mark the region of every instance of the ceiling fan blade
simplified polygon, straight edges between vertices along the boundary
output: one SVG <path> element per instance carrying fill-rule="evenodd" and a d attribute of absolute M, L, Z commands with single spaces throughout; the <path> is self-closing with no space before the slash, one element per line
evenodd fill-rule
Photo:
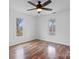
<path fill-rule="evenodd" d="M 47 1 L 42 4 L 44 8 L 45 5 L 46 6 L 52 2 L 53 1 L 49 0 Z"/>
<path fill-rule="evenodd" d="M 28 1 L 28 3 L 34 6 L 37 6 L 35 4 L 30 1 Z"/>
<path fill-rule="evenodd" d="M 32 8 L 34 9 L 28 9 L 27 11 L 35 10 L 37 8 Z"/>
<path fill-rule="evenodd" d="M 52 11 L 54 9 L 46 8 L 42 8 L 43 10 Z"/>

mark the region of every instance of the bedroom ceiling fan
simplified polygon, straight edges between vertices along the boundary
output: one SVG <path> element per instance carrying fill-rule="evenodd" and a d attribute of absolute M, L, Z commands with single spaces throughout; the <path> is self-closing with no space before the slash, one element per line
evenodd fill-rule
<path fill-rule="evenodd" d="M 28 1 L 28 3 L 34 6 L 36 7 L 34 8 L 26 10 L 28 11 L 37 10 L 38 14 L 39 13 L 43 10 L 50 11 L 54 10 L 50 8 L 46 8 L 44 7 L 48 5 L 53 1 L 50 0 L 48 0 L 42 4 L 41 1 L 40 2 L 39 0 L 37 5 L 33 3 L 30 1 Z"/>

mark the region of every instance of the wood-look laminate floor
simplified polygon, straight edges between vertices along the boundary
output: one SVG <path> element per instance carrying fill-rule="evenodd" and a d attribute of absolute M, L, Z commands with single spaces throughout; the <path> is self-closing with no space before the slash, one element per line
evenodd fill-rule
<path fill-rule="evenodd" d="M 9 59 L 70 59 L 70 50 L 69 46 L 67 46 L 59 44 L 54 43 L 41 40 L 35 39 L 37 40 L 34 40 L 21 44 L 15 46 L 11 46 L 9 49 Z"/>

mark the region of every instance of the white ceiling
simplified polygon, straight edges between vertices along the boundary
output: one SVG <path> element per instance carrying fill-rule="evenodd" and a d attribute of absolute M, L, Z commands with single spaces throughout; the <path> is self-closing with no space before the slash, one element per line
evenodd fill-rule
<path fill-rule="evenodd" d="M 25 13 L 29 15 L 37 15 L 38 14 L 36 10 L 31 11 L 27 11 L 27 9 L 30 9 L 35 7 L 31 5 L 30 4 L 26 2 L 28 1 L 32 1 L 32 2 L 37 4 L 37 1 L 39 0 L 10 0 L 10 9 L 12 9 L 20 12 Z M 55 11 L 58 12 L 65 10 L 71 9 L 70 8 L 70 0 L 52 0 L 52 3 L 45 7 L 52 8 L 54 10 L 52 11 L 46 11 L 44 10 L 40 13 L 43 15 L 49 14 L 55 12 Z M 47 0 L 41 0 L 43 2 Z"/>

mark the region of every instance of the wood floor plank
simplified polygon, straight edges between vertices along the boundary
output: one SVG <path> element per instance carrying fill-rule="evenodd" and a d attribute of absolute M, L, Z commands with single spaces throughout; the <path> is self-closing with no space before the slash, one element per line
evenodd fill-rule
<path fill-rule="evenodd" d="M 35 39 L 37 40 L 33 40 L 26 43 L 13 46 L 9 47 L 9 59 L 70 59 L 70 47 L 65 45 L 59 44 L 54 43 L 41 40 Z"/>

